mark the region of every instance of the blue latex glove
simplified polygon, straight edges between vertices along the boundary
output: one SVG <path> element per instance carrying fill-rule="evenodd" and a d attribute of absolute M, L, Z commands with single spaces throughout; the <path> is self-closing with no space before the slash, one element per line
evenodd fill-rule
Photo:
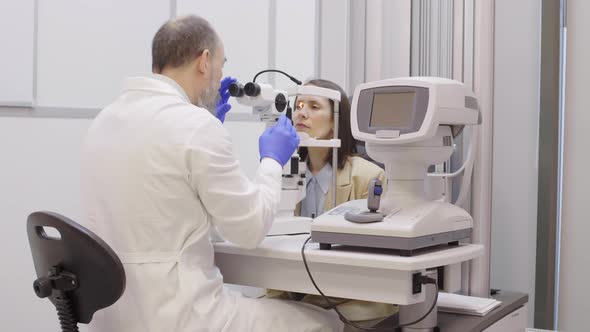
<path fill-rule="evenodd" d="M 284 115 L 282 115 L 274 126 L 266 129 L 260 137 L 259 140 L 259 145 L 260 159 L 267 157 L 274 159 L 283 166 L 287 163 L 299 144 L 299 138 L 290 120 Z"/>
<path fill-rule="evenodd" d="M 216 116 L 222 123 L 224 122 L 226 113 L 231 109 L 231 105 L 228 102 L 230 95 L 228 89 L 231 84 L 237 82 L 236 79 L 228 76 L 224 78 L 221 82 L 220 88 L 218 90 L 220 97 L 216 105 Z"/>

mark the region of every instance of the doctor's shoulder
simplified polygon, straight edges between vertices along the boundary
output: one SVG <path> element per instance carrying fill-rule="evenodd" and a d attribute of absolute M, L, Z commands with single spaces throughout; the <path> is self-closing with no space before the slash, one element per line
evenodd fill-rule
<path fill-rule="evenodd" d="M 215 147 L 218 149 L 233 149 L 231 137 L 227 130 L 218 119 L 207 110 L 193 105 L 188 105 L 184 114 L 182 121 L 178 125 L 183 127 L 189 136 L 187 141 L 185 142 L 185 146 L 191 148 L 199 147 L 199 149 L 205 147 Z"/>
<path fill-rule="evenodd" d="M 170 110 L 172 115 L 178 126 L 192 130 L 209 129 L 222 127 L 222 126 L 218 119 L 207 110 L 192 104 L 183 102 L 175 105 L 171 105 Z"/>

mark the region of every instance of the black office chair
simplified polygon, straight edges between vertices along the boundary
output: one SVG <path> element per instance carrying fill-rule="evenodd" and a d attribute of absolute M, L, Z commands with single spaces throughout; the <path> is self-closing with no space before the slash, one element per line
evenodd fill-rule
<path fill-rule="evenodd" d="M 126 279 L 122 263 L 112 249 L 99 237 L 87 229 L 73 221 L 56 213 L 48 212 L 35 212 L 28 217 L 27 224 L 28 237 L 37 277 L 33 284 L 35 293 L 41 298 L 48 297 L 56 307 L 62 331 L 67 332 L 78 331 L 77 322 L 88 324 L 96 311 L 109 306 L 116 302 L 124 292 Z"/>

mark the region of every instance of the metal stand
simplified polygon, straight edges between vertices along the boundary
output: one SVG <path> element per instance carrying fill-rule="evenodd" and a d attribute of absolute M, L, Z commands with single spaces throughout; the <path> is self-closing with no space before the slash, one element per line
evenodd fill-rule
<path fill-rule="evenodd" d="M 53 266 L 46 277 L 42 277 L 35 280 L 33 284 L 34 290 L 38 297 L 43 298 L 50 296 L 55 292 L 54 303 L 56 307 L 61 327 L 62 332 L 78 332 L 77 320 L 74 313 L 73 304 L 68 292 L 72 291 L 78 288 L 78 278 L 73 274 L 64 270 L 58 266 Z"/>

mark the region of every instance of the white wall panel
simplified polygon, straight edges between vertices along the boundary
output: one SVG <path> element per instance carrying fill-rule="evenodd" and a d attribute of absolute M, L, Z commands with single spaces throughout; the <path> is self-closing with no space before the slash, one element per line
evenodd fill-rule
<path fill-rule="evenodd" d="M 118 1 L 112 0 L 90 1 L 57 0 L 49 1 L 39 0 L 38 13 L 38 105 L 43 106 L 101 108 L 113 100 L 120 91 L 124 77 L 151 73 L 151 41 L 156 31 L 170 16 L 170 2 L 166 0 L 149 1 L 135 0 Z"/>
<path fill-rule="evenodd" d="M 0 74 L 0 105 L 23 106 L 30 106 L 33 101 L 33 70 L 34 48 L 34 0 L 1 0 L 0 5 L 0 64 L 2 64 L 2 71 Z"/>
<path fill-rule="evenodd" d="M 586 0 L 567 0 L 567 28 L 565 100 L 563 162 L 563 175 L 561 242 L 559 284 L 558 331 L 586 331 L 590 325 L 590 317 L 586 308 L 590 287 L 588 280 L 590 269 L 588 261 L 590 225 L 588 203 L 590 195 L 590 178 L 587 173 L 590 160 L 588 145 L 590 141 L 590 103 L 588 97 L 590 70 L 590 45 L 587 40 L 590 29 L 590 3 Z"/>
<path fill-rule="evenodd" d="M 347 91 L 348 77 L 348 61 L 349 29 L 349 0 L 321 0 L 321 24 L 320 29 L 321 33 L 320 48 L 320 78 L 333 81 L 342 87 Z"/>
<path fill-rule="evenodd" d="M 40 299 L 34 293 L 32 284 L 36 277 L 26 232 L 26 218 L 32 212 L 42 210 L 51 210 L 65 215 L 77 221 L 82 217 L 80 197 L 80 152 L 83 138 L 90 123 L 89 119 L 4 118 L 0 118 L 0 167 L 0 223 L 2 231 L 2 240 L 0 244 L 2 255 L 3 272 L 0 276 L 0 287 L 4 300 L 0 313 L 1 331 L 26 331 L 53 332 L 59 330 L 59 323 L 55 308 L 48 299 Z M 85 331 L 85 325 L 81 325 L 80 331 Z"/>
<path fill-rule="evenodd" d="M 286 72 L 302 81 L 315 77 L 316 15 L 316 0 L 280 1 L 276 1 L 276 54 L 275 67 Z M 294 84 L 287 78 L 279 74 L 275 74 L 275 81 L 278 87 L 294 86 Z"/>
<path fill-rule="evenodd" d="M 411 0 L 405 0 L 389 1 L 383 0 L 366 1 L 365 15 L 366 19 L 364 29 L 364 45 L 355 41 L 355 46 L 350 45 L 346 47 L 363 47 L 364 51 L 364 81 L 368 82 L 387 78 L 409 76 L 410 72 L 411 46 Z M 354 26 L 349 31 L 352 37 L 362 27 Z M 354 91 L 355 85 L 361 82 L 350 82 L 349 91 Z M 359 65 L 353 63 L 354 67 Z M 351 54 L 349 49 L 347 54 Z"/>
<path fill-rule="evenodd" d="M 251 0 L 247 1 L 239 0 L 210 1 L 206 0 L 177 0 L 177 15 L 181 16 L 191 14 L 200 16 L 208 20 L 220 36 L 224 44 L 227 61 L 224 68 L 224 75 L 235 77 L 242 82 L 249 82 L 258 71 L 269 68 L 269 15 L 270 9 L 269 0 Z M 232 101 L 233 108 L 231 112 L 251 112 L 250 108 L 239 105 Z"/>
<path fill-rule="evenodd" d="M 537 211 L 538 165 L 537 155 L 538 147 L 539 91 L 540 65 L 541 3 L 536 0 L 517 1 L 496 0 L 495 49 L 493 132 L 493 159 L 491 273 L 491 287 L 500 289 L 524 292 L 529 294 L 529 303 L 534 303 Z M 532 327 L 534 305 L 530 305 L 529 319 Z"/>

